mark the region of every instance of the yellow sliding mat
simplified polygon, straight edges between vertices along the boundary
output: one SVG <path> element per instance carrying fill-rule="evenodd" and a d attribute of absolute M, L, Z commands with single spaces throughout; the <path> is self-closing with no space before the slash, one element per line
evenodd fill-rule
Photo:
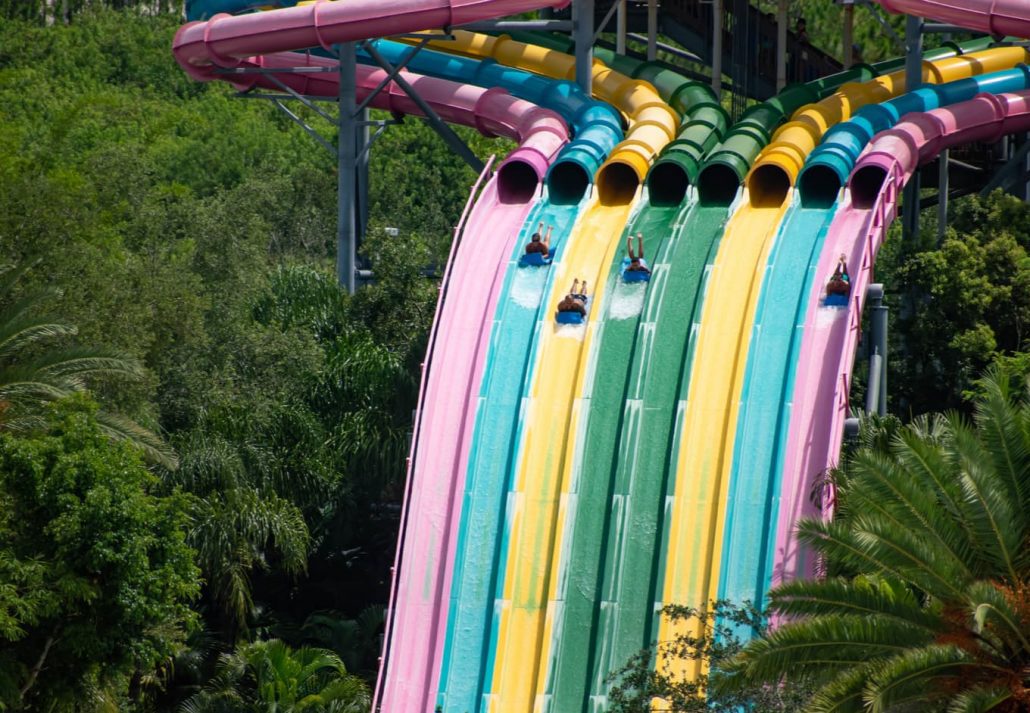
<path fill-rule="evenodd" d="M 856 109 L 868 103 L 884 101 L 905 90 L 903 73 L 897 73 L 862 84 L 846 85 L 825 100 L 802 108 L 775 135 L 772 143 L 761 153 L 748 177 L 744 202 L 726 227 L 706 289 L 678 449 L 669 520 L 663 595 L 663 603 L 703 606 L 717 597 L 727 495 L 740 397 L 755 310 L 770 249 L 788 205 L 794 181 L 807 156 L 830 126 L 847 119 Z M 938 83 L 1006 68 L 1027 60 L 1023 48 L 1001 48 L 923 64 L 924 81 Z M 662 618 L 658 637 L 665 642 L 683 633 L 690 624 L 673 624 Z M 677 674 L 699 675 L 701 670 L 670 658 L 657 662 Z"/>

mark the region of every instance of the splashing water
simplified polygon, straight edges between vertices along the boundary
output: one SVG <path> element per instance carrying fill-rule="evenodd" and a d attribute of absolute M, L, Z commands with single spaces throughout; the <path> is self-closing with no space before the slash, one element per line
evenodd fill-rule
<path fill-rule="evenodd" d="M 616 285 L 610 301 L 609 314 L 609 319 L 624 320 L 638 316 L 642 312 L 648 282 L 625 283 L 619 280 Z"/>
<path fill-rule="evenodd" d="M 516 304 L 528 309 L 535 309 L 540 306 L 549 270 L 541 267 L 525 267 L 517 269 L 511 288 L 511 297 Z"/>

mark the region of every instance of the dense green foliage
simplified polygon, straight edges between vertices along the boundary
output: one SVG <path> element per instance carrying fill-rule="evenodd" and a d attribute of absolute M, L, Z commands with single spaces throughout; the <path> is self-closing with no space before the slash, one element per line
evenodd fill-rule
<path fill-rule="evenodd" d="M 369 239 L 362 250 L 377 282 L 352 299 L 335 287 L 336 160 L 266 102 L 236 100 L 230 87 L 189 81 L 169 52 L 178 17 L 88 9 L 71 2 L 72 23 L 47 26 L 15 19 L 21 6 L 0 7 L 0 263 L 25 267 L 15 298 L 52 289 L 44 305 L 57 324 L 74 325 L 75 343 L 120 356 L 138 378 L 87 380 L 105 411 L 118 412 L 160 435 L 178 453 L 179 468 L 159 471 L 159 491 L 180 494 L 188 520 L 180 523 L 205 582 L 195 607 L 202 627 L 190 637 L 188 650 L 164 650 L 160 677 L 140 678 L 128 694 L 135 701 L 171 710 L 212 674 L 218 657 L 244 639 L 276 634 L 289 643 L 334 647 L 351 671 L 367 675 L 375 666 L 420 360 L 437 295 L 425 268 L 443 266 L 452 231 L 475 177 L 420 120 L 389 127 L 372 153 Z M 17 357 L 23 363 L 73 346 L 70 329 L 57 330 Z M 459 131 L 481 155 L 506 148 L 466 130 Z M 308 112 L 305 117 L 329 138 L 333 127 Z M 19 665 L 32 667 L 32 653 L 19 657 Z M 84 665 L 82 676 L 108 675 Z"/>
<path fill-rule="evenodd" d="M 1030 389 L 994 372 L 980 383 L 973 424 L 956 414 L 920 420 L 896 431 L 887 444 L 858 451 L 838 487 L 837 515 L 833 521 L 804 521 L 799 535 L 823 557 L 830 577 L 817 581 L 798 581 L 779 586 L 770 595 L 773 608 L 789 622 L 752 642 L 726 668 L 735 675 L 715 682 L 716 691 L 791 680 L 820 686 L 804 711 L 1022 711 L 1030 702 L 1030 454 Z"/>
<path fill-rule="evenodd" d="M 916 242 L 902 242 L 899 230 L 894 230 L 877 265 L 877 279 L 889 286 L 888 297 L 892 311 L 890 394 L 897 412 L 914 415 L 953 408 L 964 408 L 963 399 L 985 367 L 998 358 L 1016 358 L 1027 349 L 1030 338 L 1030 208 L 1026 203 L 999 191 L 986 198 L 970 197 L 954 202 L 943 242 L 937 245 L 935 225 L 928 220 Z"/>
<path fill-rule="evenodd" d="M 613 684 L 608 696 L 611 713 L 649 713 L 656 710 L 666 710 L 681 713 L 733 713 L 744 710 L 754 713 L 791 713 L 799 709 L 812 691 L 803 685 L 787 687 L 758 685 L 714 694 L 711 686 L 722 675 L 719 667 L 732 660 L 742 649 L 746 640 L 759 635 L 768 629 L 767 617 L 748 604 L 738 605 L 722 600 L 704 609 L 670 605 L 664 608 L 663 615 L 673 622 L 689 622 L 693 625 L 673 640 L 657 643 L 637 653 L 622 667 L 609 675 L 608 681 Z M 690 663 L 688 677 L 654 666 L 659 655 L 664 659 Z M 710 667 L 710 676 L 692 675 L 703 666 Z"/>
<path fill-rule="evenodd" d="M 182 495 L 157 496 L 158 481 L 143 465 L 137 452 L 129 444 L 113 444 L 103 433 L 94 416 L 95 408 L 82 398 L 61 402 L 48 413 L 46 435 L 29 437 L 0 433 L 0 709 L 71 710 L 74 702 L 118 701 L 180 647 L 197 616 L 189 608 L 201 585 L 192 552 L 185 542 L 186 500 Z"/>
<path fill-rule="evenodd" d="M 294 651 L 280 640 L 272 640 L 239 645 L 233 653 L 224 655 L 219 659 L 218 672 L 204 691 L 190 698 L 182 707 L 183 713 L 248 713 L 261 710 L 279 713 L 364 713 L 370 704 L 368 692 L 361 680 L 348 674 L 342 661 L 333 651 L 305 647 Z"/>

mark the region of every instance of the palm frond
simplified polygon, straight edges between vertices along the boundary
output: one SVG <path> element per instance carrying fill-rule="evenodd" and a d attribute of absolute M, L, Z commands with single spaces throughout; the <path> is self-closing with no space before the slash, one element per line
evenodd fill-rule
<path fill-rule="evenodd" d="M 901 624 L 885 627 L 862 616 L 845 615 L 816 617 L 789 623 L 747 644 L 741 655 L 733 660 L 727 670 L 741 675 L 742 679 L 752 683 L 776 683 L 784 677 L 790 678 L 796 674 L 813 681 L 825 680 L 841 671 L 864 665 L 872 660 L 900 655 L 913 646 L 923 646 L 927 637 L 923 629 L 909 625 Z"/>
<path fill-rule="evenodd" d="M 954 696 L 949 704 L 947 713 L 986 713 L 997 708 L 1011 698 L 1011 693 L 1008 689 L 997 687 L 977 687 Z"/>
<path fill-rule="evenodd" d="M 123 416 L 107 412 L 101 410 L 96 413 L 96 419 L 102 431 L 110 438 L 130 443 L 141 450 L 147 460 L 170 470 L 175 470 L 178 466 L 178 458 L 175 452 L 161 437 Z"/>
<path fill-rule="evenodd" d="M 790 617 L 837 615 L 851 615 L 868 616 L 888 627 L 894 621 L 923 628 L 929 637 L 941 631 L 942 621 L 935 613 L 923 609 L 917 598 L 905 583 L 899 580 L 877 575 L 863 575 L 850 580 L 839 578 L 812 581 L 808 580 L 798 580 L 781 585 L 769 593 L 770 604 L 780 613 Z"/>
<path fill-rule="evenodd" d="M 1015 561 L 1027 532 L 1026 521 L 1029 514 L 1015 511 L 1014 504 L 1007 496 L 1008 487 L 990 466 L 991 460 L 974 432 L 956 418 L 956 422 L 952 424 L 953 443 L 958 461 L 961 465 L 960 482 L 973 516 L 973 527 L 981 548 L 980 554 L 988 562 L 994 563 L 997 568 L 991 575 L 1009 578 L 1009 582 L 1018 582 L 1019 578 L 1015 568 Z"/>
<path fill-rule="evenodd" d="M 805 708 L 805 713 L 864 713 L 865 709 L 863 694 L 868 678 L 871 665 L 864 665 L 841 673 L 815 692 Z"/>
<path fill-rule="evenodd" d="M 864 698 L 872 713 L 884 713 L 901 706 L 919 703 L 929 708 L 929 702 L 946 694 L 940 683 L 942 679 L 960 676 L 971 668 L 977 666 L 967 653 L 953 645 L 932 645 L 907 651 L 880 664 L 869 679 Z"/>
<path fill-rule="evenodd" d="M 16 352 L 42 340 L 77 335 L 77 328 L 54 320 L 49 317 L 26 314 L 19 315 L 11 320 L 5 310 L 0 316 L 0 359 L 10 359 Z"/>
<path fill-rule="evenodd" d="M 977 382 L 984 395 L 977 401 L 975 409 L 975 423 L 988 452 L 991 456 L 994 468 L 1008 489 L 1009 499 L 1018 505 L 1018 510 L 1025 511 L 1030 507 L 1030 439 L 1025 429 L 1024 410 L 1015 406 L 1006 379 L 1002 378 L 997 368 L 993 367 Z"/>

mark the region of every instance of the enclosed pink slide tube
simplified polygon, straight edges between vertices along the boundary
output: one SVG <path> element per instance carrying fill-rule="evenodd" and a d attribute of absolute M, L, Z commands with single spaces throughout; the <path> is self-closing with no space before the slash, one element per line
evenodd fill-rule
<path fill-rule="evenodd" d="M 335 44 L 370 38 L 448 27 L 543 8 L 560 8 L 568 4 L 569 0 L 326 0 L 321 2 L 260 13 L 235 16 L 220 14 L 206 21 L 188 23 L 177 30 L 172 49 L 183 68 L 211 66 L 234 67 L 253 55 L 309 49 L 320 46 L 328 50 Z"/>
<path fill-rule="evenodd" d="M 503 136 L 517 141 L 519 145 L 503 162 L 498 171 L 498 194 L 502 202 L 524 203 L 530 199 L 545 176 L 552 159 L 569 137 L 567 125 L 557 113 L 511 95 L 501 87 L 487 89 L 401 71 L 401 75 L 444 121 L 474 127 L 486 136 Z M 335 72 L 294 74 L 278 73 L 276 79 L 300 94 L 318 97 L 337 97 L 339 89 L 338 76 Z M 248 58 L 237 67 L 275 69 L 302 67 L 337 67 L 337 61 L 304 53 L 289 52 Z M 194 78 L 204 81 L 219 79 L 228 81 L 242 91 L 257 86 L 277 92 L 282 88 L 266 75 L 257 73 L 237 74 L 219 74 L 216 67 L 209 66 L 192 72 Z M 371 102 L 375 108 L 421 117 L 422 109 L 392 80 Z M 357 66 L 357 95 L 362 99 L 388 77 L 385 70 L 362 65 Z"/>
<path fill-rule="evenodd" d="M 999 36 L 1030 37 L 1030 3 L 1026 0 L 876 0 L 888 11 L 894 13 L 902 13 L 925 17 L 966 28 Z"/>
<path fill-rule="evenodd" d="M 792 416 L 785 458 L 785 475 L 777 537 L 774 582 L 813 575 L 813 562 L 804 558 L 793 533 L 800 518 L 821 515 L 809 499 L 809 490 L 823 471 L 836 465 L 848 410 L 848 399 L 866 289 L 872 280 L 875 257 L 897 212 L 899 194 L 920 164 L 930 161 L 944 149 L 976 141 L 994 141 L 1002 135 L 1030 130 L 1030 92 L 998 95 L 982 94 L 969 101 L 923 113 L 912 114 L 894 128 L 877 135 L 861 156 L 849 180 L 849 196 L 833 219 L 816 275 L 830 277 L 840 254 L 846 255 L 852 279 L 851 300 L 846 311 L 820 305 L 825 281 L 817 278 L 809 299 L 792 407 Z"/>

